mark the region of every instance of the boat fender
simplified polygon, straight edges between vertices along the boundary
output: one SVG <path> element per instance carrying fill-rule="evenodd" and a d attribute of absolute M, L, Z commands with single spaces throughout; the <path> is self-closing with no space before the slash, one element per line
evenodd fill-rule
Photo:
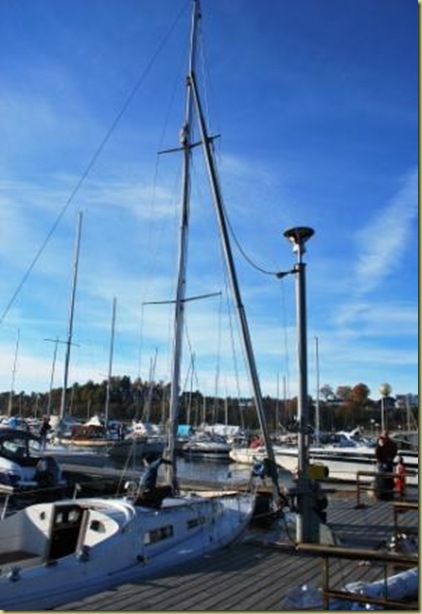
<path fill-rule="evenodd" d="M 17 566 L 13 566 L 15 567 L 11 567 L 9 573 L 8 572 L 7 577 L 11 582 L 15 582 L 21 579 L 21 568 Z"/>

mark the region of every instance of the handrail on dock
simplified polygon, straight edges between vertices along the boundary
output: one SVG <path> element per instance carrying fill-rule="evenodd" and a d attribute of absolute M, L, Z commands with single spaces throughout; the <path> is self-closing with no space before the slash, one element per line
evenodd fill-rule
<path fill-rule="evenodd" d="M 396 609 L 415 610 L 419 610 L 419 607 L 408 602 L 392 600 L 387 598 L 373 597 L 360 594 L 351 593 L 345 590 L 335 590 L 330 588 L 329 577 L 330 579 L 329 566 L 330 558 L 340 559 L 341 558 L 352 560 L 362 560 L 378 562 L 382 563 L 384 567 L 384 578 L 385 584 L 387 579 L 387 566 L 390 564 L 399 564 L 405 566 L 413 567 L 418 565 L 418 554 L 405 554 L 393 552 L 380 552 L 367 549 L 353 548 L 346 548 L 338 546 L 330 546 L 318 544 L 301 543 L 296 545 L 296 550 L 310 555 L 322 557 L 322 580 L 323 610 L 329 610 L 330 599 L 342 599 L 348 601 L 378 605 L 383 606 L 387 608 L 392 607 Z"/>
<path fill-rule="evenodd" d="M 362 482 L 360 478 L 363 477 L 371 477 L 375 478 L 380 473 L 375 471 L 358 471 L 356 474 L 356 509 L 364 507 L 364 505 L 361 499 L 361 494 L 363 490 L 370 491 L 374 491 L 374 484 L 372 480 L 369 484 L 366 481 Z M 381 474 L 385 477 L 393 478 L 395 473 L 385 473 Z"/>
<path fill-rule="evenodd" d="M 361 499 L 362 491 L 374 491 L 375 489 L 374 481 L 377 476 L 381 476 L 384 478 L 393 478 L 397 476 L 397 474 L 393 472 L 382 472 L 382 474 L 377 471 L 358 471 L 356 474 L 356 510 L 365 506 Z M 374 479 L 369 482 L 365 481 L 364 483 L 360 478 L 363 477 L 373 477 Z M 407 475 L 414 475 L 416 472 L 409 470 Z M 392 491 L 387 490 L 384 492 L 390 492 L 394 493 L 394 488 Z"/>
<path fill-rule="evenodd" d="M 418 502 L 403 502 L 394 502 L 393 505 L 394 536 L 397 539 L 400 533 L 405 532 L 418 535 L 418 528 L 400 526 L 398 520 L 400 514 L 403 514 L 409 511 L 414 511 L 418 512 Z"/>

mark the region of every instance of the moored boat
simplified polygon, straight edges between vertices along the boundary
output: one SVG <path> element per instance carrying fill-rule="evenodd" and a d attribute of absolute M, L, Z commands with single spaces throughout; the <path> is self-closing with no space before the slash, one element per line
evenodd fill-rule
<path fill-rule="evenodd" d="M 30 432 L 12 428 L 2 428 L 0 432 L 0 492 L 8 494 L 14 494 L 27 491 L 35 491 L 43 489 L 60 489 L 66 486 L 66 482 L 63 477 L 61 468 L 54 457 L 45 451 L 41 439 Z"/>
<path fill-rule="evenodd" d="M 252 514 L 254 498 L 247 493 L 206 498 L 193 496 L 183 497 L 164 497 L 158 510 L 139 501 L 96 499 L 65 500 L 57 502 L 32 505 L 4 519 L 0 524 L 0 562 L 3 572 L 0 576 L 0 608 L 5 609 L 40 609 L 51 608 L 89 594 L 94 591 L 106 589 L 126 581 L 143 579 L 151 574 L 222 547 L 235 539 L 247 526 Z"/>
<path fill-rule="evenodd" d="M 358 472 L 376 473 L 377 469 L 377 464 L 374 445 L 364 439 L 354 438 L 343 432 L 331 435 L 331 441 L 321 445 L 310 445 L 309 450 L 309 462 L 315 464 L 322 464 L 327 468 L 329 477 L 336 480 L 345 481 L 356 481 Z M 297 470 L 298 464 L 298 447 L 294 445 L 284 445 L 277 444 L 273 447 L 277 464 L 294 474 Z M 232 460 L 245 464 L 251 464 L 262 461 L 265 455 L 265 450 L 263 446 L 253 447 L 233 447 L 230 453 Z M 408 484 L 414 486 L 418 486 L 418 452 L 399 449 L 397 455 L 402 457 L 406 470 L 406 480 Z M 362 475 L 360 479 L 367 482 L 373 480 L 373 476 Z"/>
<path fill-rule="evenodd" d="M 222 460 L 226 461 L 230 459 L 230 454 L 231 446 L 223 436 L 221 436 L 203 431 L 199 431 L 190 437 L 189 441 L 183 445 L 182 451 L 184 456 L 188 459 L 215 460 Z"/>

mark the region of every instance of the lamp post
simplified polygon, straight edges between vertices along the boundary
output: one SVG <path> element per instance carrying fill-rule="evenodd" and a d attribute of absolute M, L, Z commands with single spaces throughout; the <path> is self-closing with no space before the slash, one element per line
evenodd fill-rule
<path fill-rule="evenodd" d="M 311 238 L 314 233 L 313 229 L 306 227 L 295 227 L 284 232 L 284 236 L 293 244 L 293 250 L 297 255 L 297 262 L 291 272 L 296 275 L 296 302 L 298 365 L 299 377 L 298 410 L 299 435 L 298 442 L 298 474 L 297 485 L 299 513 L 297 520 L 297 530 L 296 537 L 298 542 L 317 542 L 318 523 L 312 520 L 312 494 L 310 488 L 308 472 L 309 466 L 309 411 L 307 381 L 307 340 L 305 266 L 303 255 L 305 251 L 305 243 Z"/>
<path fill-rule="evenodd" d="M 384 432 L 388 427 L 388 415 L 386 421 L 386 398 L 391 394 L 392 388 L 388 383 L 384 383 L 379 387 L 379 391 L 381 395 L 381 431 Z"/>

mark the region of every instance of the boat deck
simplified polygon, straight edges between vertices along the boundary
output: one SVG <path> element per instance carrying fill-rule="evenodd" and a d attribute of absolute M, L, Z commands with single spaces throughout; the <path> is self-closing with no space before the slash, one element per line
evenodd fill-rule
<path fill-rule="evenodd" d="M 101 592 L 79 601 L 65 604 L 55 610 L 98 611 L 203 611 L 207 610 L 242 611 L 273 611 L 290 609 L 285 600 L 291 591 L 306 585 L 310 587 L 322 587 L 324 553 L 299 552 L 288 538 L 278 539 L 275 530 L 251 527 L 242 540 L 221 551 L 175 568 L 150 579 L 126 584 Z M 366 494 L 357 507 L 355 494 L 340 492 L 329 495 L 327 525 L 331 530 L 337 550 L 352 548 L 349 559 L 338 556 L 330 559 L 329 588 L 339 590 L 352 581 L 374 581 L 396 572 L 400 558 L 388 562 L 388 546 L 395 532 L 409 535 L 417 533 L 418 521 L 417 497 L 411 502 L 378 501 Z M 409 603 L 405 609 L 418 609 L 418 603 Z"/>
<path fill-rule="evenodd" d="M 9 565 L 15 563 L 19 563 L 19 567 L 24 567 L 35 564 L 35 563 L 40 561 L 39 554 L 23 550 L 15 550 L 11 552 L 7 552 L 0 554 L 0 566 Z"/>

